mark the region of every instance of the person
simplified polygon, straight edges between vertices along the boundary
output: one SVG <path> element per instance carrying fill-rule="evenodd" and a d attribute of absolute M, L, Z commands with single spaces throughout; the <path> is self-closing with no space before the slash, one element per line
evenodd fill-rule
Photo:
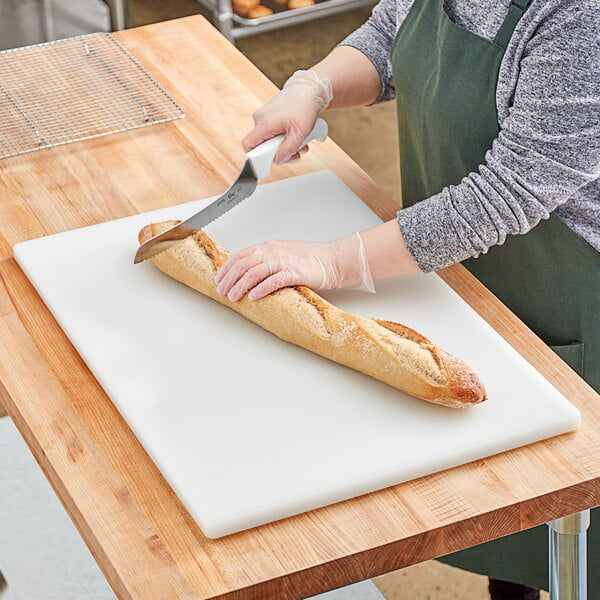
<path fill-rule="evenodd" d="M 284 286 L 304 284 L 316 290 L 350 286 L 373 291 L 373 281 L 420 271 L 428 272 L 461 262 L 595 389 L 600 392 L 600 216 L 600 12 L 597 0 L 380 0 L 367 21 L 309 70 L 296 72 L 277 95 L 253 114 L 255 126 L 242 142 L 246 151 L 280 133 L 287 134 L 274 160 L 280 163 L 299 158 L 306 148 L 299 148 L 322 110 L 371 104 L 395 98 L 398 117 L 403 208 L 393 220 L 338 240 L 323 242 L 271 240 L 235 253 L 216 274 L 217 290 L 235 302 L 247 294 L 253 301 Z M 445 557 L 445 562 L 488 575 L 492 600 L 534 600 L 548 584 L 546 526 L 540 526 Z M 600 598 L 600 526 L 594 523 L 599 511 L 593 512 L 589 540 L 589 597 Z"/>

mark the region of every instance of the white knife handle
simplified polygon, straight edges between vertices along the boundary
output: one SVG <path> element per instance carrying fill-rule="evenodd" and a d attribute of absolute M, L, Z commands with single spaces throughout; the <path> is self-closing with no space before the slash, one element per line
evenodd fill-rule
<path fill-rule="evenodd" d="M 285 137 L 285 134 L 280 134 L 266 141 L 247 153 L 247 158 L 251 163 L 258 180 L 268 178 L 273 160 L 279 148 Z M 302 143 L 298 149 L 302 148 L 312 140 L 316 140 L 321 142 L 325 141 L 328 134 L 328 127 L 326 122 L 322 119 L 318 118 L 313 128 L 306 139 Z"/>

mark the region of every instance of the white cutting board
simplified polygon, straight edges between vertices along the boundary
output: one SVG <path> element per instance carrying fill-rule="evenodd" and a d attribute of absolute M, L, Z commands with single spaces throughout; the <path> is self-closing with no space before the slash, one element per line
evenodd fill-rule
<path fill-rule="evenodd" d="M 378 284 L 376 295 L 346 290 L 323 295 L 346 311 L 405 323 L 469 363 L 487 386 L 489 401 L 467 410 L 450 409 L 417 400 L 386 385 L 280 340 L 232 311 L 163 275 L 148 262 L 133 265 L 138 230 L 147 223 L 189 216 L 211 201 L 199 201 L 17 244 L 14 249 L 17 260 L 92 371 L 207 537 L 218 537 L 343 500 L 575 429 L 580 421 L 579 411 L 543 378 L 435 274 L 411 276 Z M 323 171 L 260 186 L 252 197 L 205 229 L 212 237 L 233 250 L 270 238 L 333 239 L 381 222 L 332 172 Z"/>

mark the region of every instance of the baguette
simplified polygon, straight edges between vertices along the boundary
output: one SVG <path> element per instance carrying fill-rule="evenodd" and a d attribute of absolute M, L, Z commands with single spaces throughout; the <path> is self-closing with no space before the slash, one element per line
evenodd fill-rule
<path fill-rule="evenodd" d="M 192 235 L 152 258 L 153 264 L 166 274 L 230 308 L 284 340 L 295 344 L 338 363 L 352 368 L 419 398 L 448 407 L 465 408 L 486 400 L 486 392 L 478 377 L 464 362 L 440 348 L 412 329 L 397 323 L 354 315 L 338 309 L 305 286 L 283 288 L 257 301 L 252 301 L 245 297 L 235 303 L 217 293 L 214 278 L 217 270 L 227 259 L 230 253 L 199 229 Z M 138 242 L 142 243 L 177 223 L 177 221 L 147 225 L 140 232 Z"/>

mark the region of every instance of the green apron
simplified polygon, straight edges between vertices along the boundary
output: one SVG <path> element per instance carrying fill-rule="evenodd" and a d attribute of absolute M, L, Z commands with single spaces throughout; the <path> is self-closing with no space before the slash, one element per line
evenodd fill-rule
<path fill-rule="evenodd" d="M 415 0 L 396 37 L 392 51 L 392 61 L 397 104 L 400 145 L 403 206 L 408 207 L 439 192 L 445 187 L 459 184 L 464 176 L 477 170 L 499 132 L 496 108 L 496 88 L 500 64 L 513 30 L 531 0 L 513 0 L 496 37 L 491 41 L 470 32 L 451 21 L 444 9 L 444 0 Z M 524 235 L 509 236 L 506 242 L 462 263 L 596 390 L 600 389 L 600 254 L 554 214 Z M 444 557 L 444 562 L 497 579 L 519 583 L 537 589 L 548 589 L 547 527 L 544 525 Z M 593 511 L 588 541 L 588 576 L 589 598 L 600 598 L 600 508 Z"/>

